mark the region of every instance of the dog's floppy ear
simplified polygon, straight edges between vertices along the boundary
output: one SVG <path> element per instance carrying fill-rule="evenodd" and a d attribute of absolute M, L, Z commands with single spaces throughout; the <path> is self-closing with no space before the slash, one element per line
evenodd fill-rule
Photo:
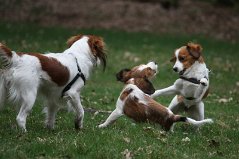
<path fill-rule="evenodd" d="M 195 59 L 199 59 L 199 58 L 201 55 L 202 49 L 201 45 L 193 43 L 192 44 L 191 42 L 187 44 L 186 47 L 186 48 L 190 55 L 194 57 Z"/>
<path fill-rule="evenodd" d="M 152 83 L 146 78 L 135 78 L 134 81 L 135 81 L 135 85 L 137 85 L 137 87 L 145 93 L 149 95 L 153 94 L 155 91 L 155 89 Z"/>
<path fill-rule="evenodd" d="M 153 94 L 155 91 L 155 89 L 152 83 L 146 78 L 144 78 L 145 82 L 146 82 L 145 85 L 143 92 L 149 95 Z"/>
<path fill-rule="evenodd" d="M 124 69 L 123 69 L 116 74 L 116 77 L 117 81 L 120 81 L 125 83 L 126 82 L 130 79 L 129 78 L 127 74 L 130 70 L 131 69 L 126 69 L 128 68 Z"/>

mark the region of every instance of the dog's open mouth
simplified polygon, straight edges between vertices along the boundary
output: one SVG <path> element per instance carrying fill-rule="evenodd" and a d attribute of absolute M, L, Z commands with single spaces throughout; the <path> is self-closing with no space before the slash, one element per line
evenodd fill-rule
<path fill-rule="evenodd" d="M 186 69 L 185 69 L 181 71 L 179 73 L 180 76 L 184 74 Z"/>

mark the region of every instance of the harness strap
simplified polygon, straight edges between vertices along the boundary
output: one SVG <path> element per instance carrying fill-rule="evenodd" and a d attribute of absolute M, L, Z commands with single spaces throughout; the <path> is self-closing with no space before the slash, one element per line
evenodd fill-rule
<path fill-rule="evenodd" d="M 180 76 L 179 78 L 187 81 L 195 84 L 200 84 L 200 80 L 198 80 L 195 78 L 187 78 L 183 76 Z"/>
<path fill-rule="evenodd" d="M 195 78 L 187 78 L 183 76 L 180 76 L 179 78 L 187 81 L 195 84 L 200 84 L 200 80 L 198 80 Z M 184 97 L 188 100 L 193 100 L 196 98 L 192 97 Z M 205 76 L 204 78 L 208 79 L 207 80 L 209 79 Z"/>
<path fill-rule="evenodd" d="M 86 79 L 80 68 L 78 64 L 78 62 L 77 58 L 75 58 L 78 71 L 78 72 L 74 78 L 73 77 L 72 81 L 67 84 L 63 90 L 62 93 L 61 97 L 63 97 L 65 92 L 67 92 L 69 90 L 79 77 L 81 77 L 84 83 L 85 86 L 86 80 Z"/>

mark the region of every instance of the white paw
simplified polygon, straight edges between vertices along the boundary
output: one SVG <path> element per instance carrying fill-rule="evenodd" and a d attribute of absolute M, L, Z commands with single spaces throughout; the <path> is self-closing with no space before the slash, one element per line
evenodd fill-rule
<path fill-rule="evenodd" d="M 204 86 L 207 86 L 208 84 L 208 80 L 206 78 L 202 78 L 200 81 L 200 84 Z"/>
<path fill-rule="evenodd" d="M 100 128 L 102 128 L 107 127 L 103 124 L 101 124 L 97 127 Z"/>
<path fill-rule="evenodd" d="M 205 119 L 206 122 L 210 124 L 214 123 L 215 122 L 211 119 Z"/>

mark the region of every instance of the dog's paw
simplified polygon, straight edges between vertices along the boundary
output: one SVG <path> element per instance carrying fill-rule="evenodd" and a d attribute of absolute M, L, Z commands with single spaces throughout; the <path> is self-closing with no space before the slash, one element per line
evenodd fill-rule
<path fill-rule="evenodd" d="M 200 84 L 204 86 L 208 86 L 208 80 L 206 78 L 202 78 L 200 81 Z"/>
<path fill-rule="evenodd" d="M 49 130 L 54 130 L 54 124 L 52 123 L 45 123 L 45 128 Z"/>
<path fill-rule="evenodd" d="M 99 126 L 98 124 L 98 128 L 102 128 L 106 127 L 104 124 L 100 124 Z"/>
<path fill-rule="evenodd" d="M 215 122 L 211 119 L 205 119 L 206 122 L 210 124 L 214 123 Z"/>
<path fill-rule="evenodd" d="M 75 128 L 76 130 L 80 130 L 83 129 L 83 123 L 82 118 L 76 118 L 75 121 Z"/>

